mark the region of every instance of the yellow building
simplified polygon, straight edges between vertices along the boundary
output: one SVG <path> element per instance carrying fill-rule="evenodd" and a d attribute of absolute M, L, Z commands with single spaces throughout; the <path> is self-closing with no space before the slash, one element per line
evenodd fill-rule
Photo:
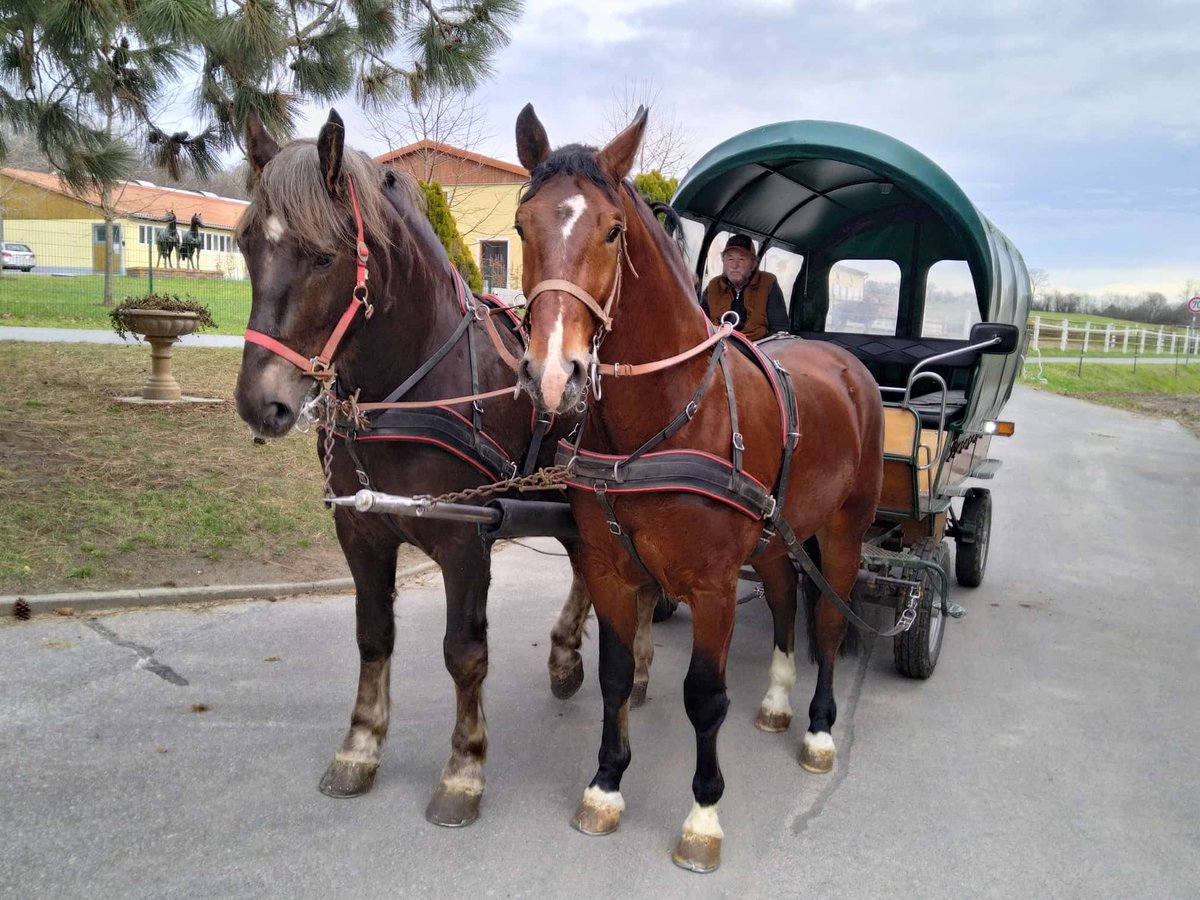
<path fill-rule="evenodd" d="M 520 166 L 437 142 L 424 140 L 377 157 L 377 162 L 406 173 L 422 182 L 437 182 L 442 186 L 459 231 L 482 273 L 485 291 L 519 290 L 521 286 L 521 264 L 520 243 L 513 226 L 521 188 L 528 180 L 528 172 Z"/>
<path fill-rule="evenodd" d="M 25 243 L 36 252 L 38 273 L 90 274 L 104 272 L 105 225 L 98 194 L 91 191 L 76 196 L 53 175 L 5 168 L 0 169 L 0 208 L 4 240 Z M 204 192 L 162 187 L 144 181 L 121 182 L 113 193 L 114 221 L 113 270 L 116 274 L 158 263 L 154 245 L 156 234 L 164 229 L 168 212 L 174 212 L 180 234 L 187 232 L 192 215 L 199 213 L 203 223 L 199 230 L 203 241 L 198 267 L 231 278 L 246 278 L 245 264 L 233 241 L 233 229 L 248 202 Z"/>

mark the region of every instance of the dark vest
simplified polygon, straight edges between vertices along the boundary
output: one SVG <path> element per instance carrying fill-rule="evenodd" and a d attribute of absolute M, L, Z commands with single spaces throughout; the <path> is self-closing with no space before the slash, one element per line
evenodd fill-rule
<path fill-rule="evenodd" d="M 776 278 L 773 274 L 756 270 L 741 293 L 746 312 L 743 320 L 737 329 L 752 340 L 760 340 L 769 334 L 767 311 L 768 299 L 772 288 L 776 283 Z M 723 274 L 712 279 L 708 284 L 705 293 L 710 319 L 717 325 L 722 315 L 733 307 L 734 295 L 732 286 Z"/>

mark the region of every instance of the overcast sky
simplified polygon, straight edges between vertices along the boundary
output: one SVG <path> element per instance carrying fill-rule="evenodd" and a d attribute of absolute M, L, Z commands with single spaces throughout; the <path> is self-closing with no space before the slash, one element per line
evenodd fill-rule
<path fill-rule="evenodd" d="M 878 129 L 912 145 L 948 171 L 985 215 L 1015 241 L 1030 266 L 1047 270 L 1050 288 L 1095 293 L 1161 291 L 1174 302 L 1190 278 L 1200 283 L 1200 4 L 1195 0 L 994 0 L 982 4 L 959 0 L 745 0 L 725 4 L 647 0 L 526 0 L 524 14 L 495 63 L 495 77 L 476 94 L 492 135 L 473 149 L 515 162 L 514 118 L 526 102 L 533 102 L 553 145 L 606 138 L 605 116 L 628 80 L 654 82 L 662 109 L 679 121 L 688 135 L 689 164 L 717 143 L 751 127 L 791 119 L 833 119 Z M 375 154 L 385 150 L 347 100 L 341 103 L 350 143 Z M 301 130 L 315 134 L 323 113 Z"/>

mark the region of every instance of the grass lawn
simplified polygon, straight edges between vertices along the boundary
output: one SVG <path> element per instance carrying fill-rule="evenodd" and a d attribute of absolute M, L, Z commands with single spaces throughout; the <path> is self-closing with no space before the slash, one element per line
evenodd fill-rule
<path fill-rule="evenodd" d="M 7 364 L 6 388 L 0 399 L 0 593 L 219 583 L 275 582 L 343 577 L 348 573 L 335 539 L 331 514 L 320 504 L 321 482 L 314 437 L 297 435 L 259 445 L 237 416 L 231 400 L 240 358 L 239 349 L 175 348 L 174 371 L 186 393 L 228 399 L 214 406 L 137 407 L 114 402 L 114 396 L 138 394 L 150 368 L 149 350 L 144 346 L 1 342 Z"/>
<path fill-rule="evenodd" d="M 46 275 L 9 273 L 0 278 L 0 325 L 70 328 L 109 328 L 108 308 L 103 305 L 103 275 L 64 277 Z M 242 334 L 249 317 L 251 290 L 249 281 L 194 279 L 162 276 L 156 272 L 154 279 L 154 292 L 189 297 L 209 305 L 218 326 L 212 333 Z M 146 278 L 113 277 L 113 300 L 118 303 L 127 296 L 149 293 L 149 284 Z"/>
<path fill-rule="evenodd" d="M 1039 377 L 1037 364 L 1027 362 L 1021 382 L 1042 389 L 1103 404 L 1153 415 L 1175 418 L 1200 438 L 1200 360 L 1194 360 L 1186 368 L 1181 364 L 1176 375 L 1174 366 L 1169 364 L 1139 366 L 1135 372 L 1132 366 L 1089 363 L 1085 360 L 1080 375 L 1076 364 L 1045 364 Z"/>

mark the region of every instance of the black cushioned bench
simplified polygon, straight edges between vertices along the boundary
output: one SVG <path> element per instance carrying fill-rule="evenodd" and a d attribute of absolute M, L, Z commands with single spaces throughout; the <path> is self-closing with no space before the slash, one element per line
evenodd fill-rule
<path fill-rule="evenodd" d="M 847 349 L 863 362 L 881 387 L 904 388 L 914 367 L 923 360 L 970 346 L 969 341 L 939 338 L 907 338 L 892 336 L 833 332 L 802 332 L 797 335 L 805 339 L 826 341 Z M 980 352 L 965 351 L 921 370 L 936 372 L 945 380 L 948 388 L 946 418 L 948 425 L 955 422 L 963 415 Z M 937 427 L 940 409 L 940 393 L 932 380 L 921 380 L 915 384 L 911 404 L 925 427 Z M 884 394 L 885 400 L 898 400 L 900 395 L 890 391 Z"/>

